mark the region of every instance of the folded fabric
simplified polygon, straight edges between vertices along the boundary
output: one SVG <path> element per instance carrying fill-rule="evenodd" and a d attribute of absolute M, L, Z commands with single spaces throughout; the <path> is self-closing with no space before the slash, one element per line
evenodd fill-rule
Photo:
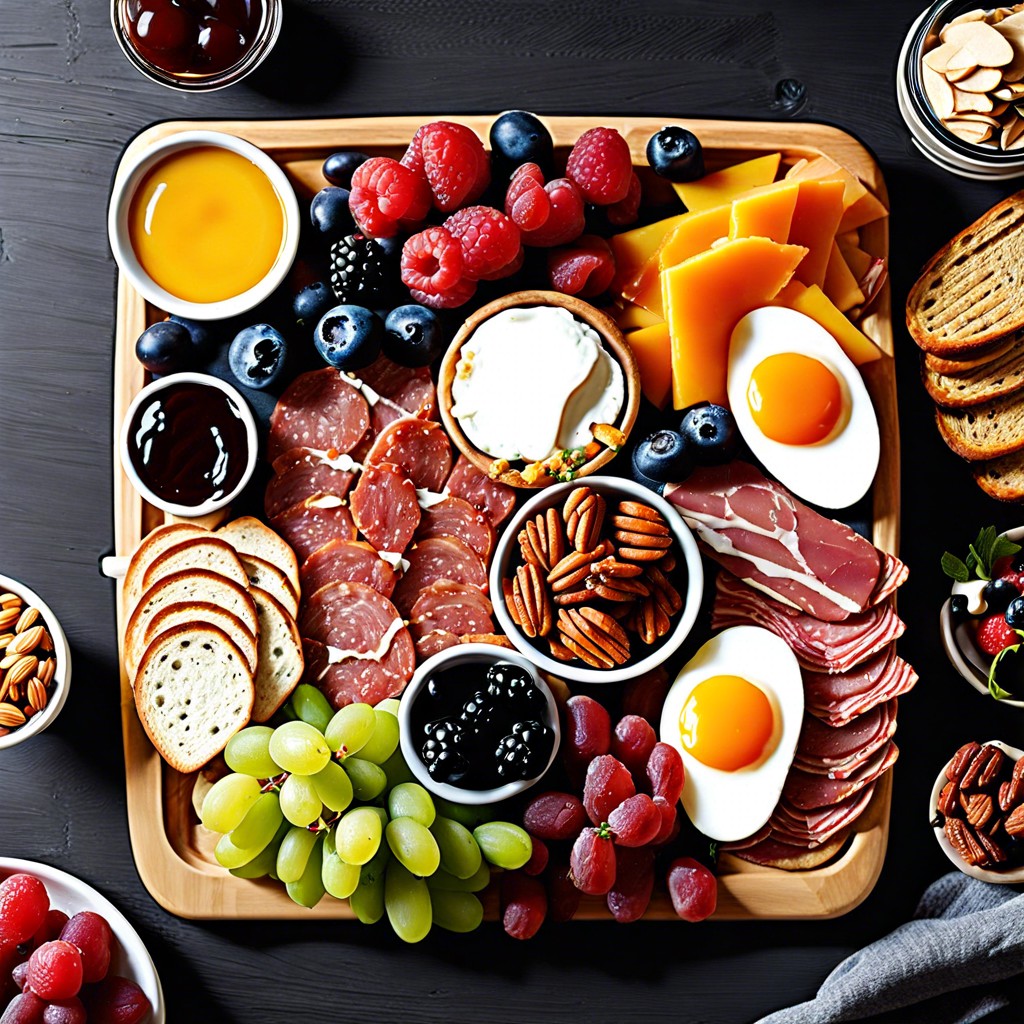
<path fill-rule="evenodd" d="M 1024 895 L 1009 887 L 993 885 L 954 872 L 933 883 L 923 895 L 913 920 L 841 962 L 826 979 L 813 1000 L 762 1017 L 758 1024 L 828 1024 L 876 1018 L 910 1024 L 968 1024 L 1010 1004 L 1015 986 L 996 985 L 1024 973 Z"/>

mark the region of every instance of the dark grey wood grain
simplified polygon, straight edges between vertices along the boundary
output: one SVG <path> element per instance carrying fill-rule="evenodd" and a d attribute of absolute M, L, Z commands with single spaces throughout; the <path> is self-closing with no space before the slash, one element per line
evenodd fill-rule
<path fill-rule="evenodd" d="M 382 928 L 345 924 L 195 924 L 166 915 L 149 897 L 133 868 L 125 817 L 112 585 L 97 573 L 97 559 L 111 544 L 111 361 L 115 270 L 104 235 L 108 187 L 120 151 L 133 134 L 155 119 L 476 111 L 524 107 L 547 113 L 600 112 L 748 118 L 786 117 L 775 101 L 775 83 L 790 76 L 806 84 L 807 99 L 794 116 L 842 125 L 871 146 L 886 172 L 892 201 L 894 310 L 932 249 L 1014 187 L 954 180 L 916 154 L 895 110 L 894 71 L 898 48 L 922 1 L 849 2 L 644 0 L 616 5 L 587 0 L 287 0 L 285 31 L 272 60 L 246 84 L 207 96 L 181 96 L 138 78 L 114 44 L 104 0 L 0 0 L 0 569 L 38 589 L 59 613 L 74 650 L 74 683 L 68 706 L 54 728 L 30 745 L 0 754 L 0 854 L 40 859 L 84 877 L 120 905 L 148 941 L 169 994 L 170 1020 L 284 1022 L 330 1019 L 445 1021 L 745 1021 L 792 1001 L 809 997 L 839 959 L 907 918 L 925 885 L 947 868 L 924 820 L 929 782 L 950 751 L 966 738 L 1006 735 L 1013 723 L 954 676 L 938 645 L 937 616 L 944 589 L 937 559 L 944 547 L 961 550 L 980 524 L 1015 525 L 1020 514 L 984 499 L 935 434 L 911 343 L 896 323 L 904 470 L 903 554 L 913 570 L 900 607 L 910 626 L 902 648 L 923 679 L 901 709 L 890 852 L 878 888 L 860 909 L 833 923 L 575 925 L 545 929 L 533 943 L 513 943 L 492 924 L 470 939 L 438 935 L 410 950 Z"/>

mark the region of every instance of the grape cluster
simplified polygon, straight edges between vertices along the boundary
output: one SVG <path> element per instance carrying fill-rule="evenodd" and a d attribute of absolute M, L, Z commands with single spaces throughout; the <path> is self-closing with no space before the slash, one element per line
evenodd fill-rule
<path fill-rule="evenodd" d="M 454 932 L 471 932 L 482 921 L 483 908 L 477 895 L 490 881 L 490 866 L 516 870 L 528 861 L 532 849 L 529 836 L 516 824 L 500 821 L 479 822 L 469 810 L 435 799 L 413 779 L 399 748 L 398 701 L 389 699 L 376 707 L 354 703 L 334 712 L 317 688 L 301 685 L 288 705 L 295 718 L 275 728 L 254 725 L 233 736 L 223 755 L 232 772 L 215 783 L 203 799 L 201 818 L 205 826 L 222 834 L 214 850 L 217 861 L 239 878 L 271 877 L 283 883 L 292 901 L 311 909 L 326 895 L 345 900 L 362 923 L 375 923 L 386 914 L 397 936 L 410 943 L 426 937 L 433 923 Z"/>

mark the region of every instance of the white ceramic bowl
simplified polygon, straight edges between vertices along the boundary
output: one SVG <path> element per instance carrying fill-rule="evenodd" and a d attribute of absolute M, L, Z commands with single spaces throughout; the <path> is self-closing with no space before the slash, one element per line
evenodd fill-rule
<path fill-rule="evenodd" d="M 0 574 L 0 592 L 16 594 L 21 597 L 27 607 L 35 607 L 39 609 L 43 621 L 53 641 L 56 666 L 47 704 L 45 708 L 31 717 L 26 724 L 16 728 L 6 735 L 0 737 L 0 750 L 14 746 L 40 733 L 49 727 L 59 714 L 67 700 L 71 679 L 71 658 L 69 645 L 57 617 L 45 602 L 35 592 L 16 580 Z"/>
<path fill-rule="evenodd" d="M 495 612 L 503 631 L 519 652 L 544 671 L 559 677 L 582 683 L 615 683 L 632 679 L 661 664 L 678 650 L 692 629 L 700 607 L 704 581 L 701 560 L 695 540 L 679 513 L 661 496 L 632 480 L 602 476 L 592 476 L 580 481 L 561 484 L 544 489 L 521 508 L 501 534 L 490 569 L 489 586 Z M 612 515 L 612 503 L 624 499 L 647 504 L 661 513 L 673 533 L 687 576 L 682 609 L 668 634 L 645 656 L 622 667 L 613 669 L 595 669 L 576 662 L 562 662 L 553 658 L 523 634 L 509 614 L 503 598 L 502 579 L 511 576 L 510 567 L 519 557 L 518 533 L 527 521 L 552 506 L 561 507 L 569 492 L 579 486 L 586 486 L 602 494 L 608 503 L 608 515 Z"/>
<path fill-rule="evenodd" d="M 429 658 L 419 666 L 402 695 L 398 713 L 402 754 L 417 781 L 434 794 L 455 803 L 467 805 L 489 804 L 513 797 L 534 785 L 549 769 L 557 756 L 561 735 L 557 706 L 549 688 L 529 660 L 513 652 L 488 644 L 470 643 L 456 645 Z M 412 723 L 412 709 L 418 695 L 435 672 L 465 664 L 478 663 L 487 666 L 505 661 L 526 670 L 545 699 L 548 711 L 544 724 L 553 730 L 554 738 L 551 754 L 542 772 L 532 778 L 514 781 L 488 790 L 475 790 L 435 781 L 429 774 L 416 746 Z"/>
<path fill-rule="evenodd" d="M 1004 871 L 987 869 L 967 864 L 959 855 L 947 837 L 942 826 L 933 826 L 937 841 L 949 860 L 962 872 L 977 879 L 998 884 L 1011 884 L 1024 883 L 1024 866 Z M 931 792 L 928 813 L 930 822 L 936 819 L 939 796 L 947 781 L 946 771 L 953 758 L 942 767 Z M 986 742 L 1000 748 L 1014 761 L 1024 755 L 1024 751 L 994 739 Z"/>
<path fill-rule="evenodd" d="M 143 1020 L 143 1024 L 166 1024 L 166 1009 L 161 983 L 154 963 L 138 933 L 116 907 L 102 895 L 86 883 L 63 871 L 38 862 L 0 857 L 0 881 L 12 874 L 24 872 L 33 875 L 43 882 L 47 890 L 52 907 L 71 916 L 82 911 L 92 911 L 104 917 L 113 931 L 115 938 L 109 973 L 128 978 L 140 987 L 152 1004 L 153 1012 Z"/>
<path fill-rule="evenodd" d="M 136 489 L 147 502 L 168 513 L 182 517 L 199 517 L 218 510 L 234 500 L 250 480 L 256 465 L 258 450 L 258 438 L 255 420 L 247 403 L 237 389 L 212 375 L 192 372 L 183 372 L 166 376 L 149 383 L 138 393 L 129 406 L 120 430 L 119 451 L 122 467 Z M 152 492 L 139 477 L 130 457 L 130 425 L 140 405 L 165 388 L 178 383 L 195 383 L 207 385 L 224 393 L 237 405 L 245 428 L 247 448 L 246 466 L 238 485 L 227 494 L 194 507 L 169 502 Z"/>
<path fill-rule="evenodd" d="M 252 144 L 231 134 L 202 130 L 177 133 L 154 143 L 121 165 L 114 183 L 108 214 L 108 233 L 110 246 L 120 271 L 140 294 L 152 304 L 170 313 L 197 320 L 218 320 L 242 314 L 265 300 L 284 280 L 294 260 L 300 239 L 301 219 L 297 199 L 285 174 L 272 158 Z M 232 151 L 252 161 L 267 177 L 282 202 L 284 222 L 283 237 L 277 258 L 267 275 L 258 283 L 241 294 L 219 301 L 206 303 L 190 302 L 172 294 L 155 282 L 142 267 L 131 244 L 129 228 L 129 211 L 133 196 L 146 174 L 159 162 L 174 153 L 202 146 L 215 146 Z"/>

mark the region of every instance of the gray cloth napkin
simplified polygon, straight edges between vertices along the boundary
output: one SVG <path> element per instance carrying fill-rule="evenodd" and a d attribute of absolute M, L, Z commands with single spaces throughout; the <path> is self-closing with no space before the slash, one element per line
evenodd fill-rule
<path fill-rule="evenodd" d="M 954 871 L 932 884 L 923 895 L 913 920 L 844 960 L 826 979 L 813 1000 L 762 1017 L 758 1024 L 825 1024 L 873 1019 L 911 1024 L 968 1024 L 1012 1004 L 1020 1007 L 1021 985 L 997 985 L 1024 973 L 1024 895 L 1012 887 L 991 885 Z"/>

